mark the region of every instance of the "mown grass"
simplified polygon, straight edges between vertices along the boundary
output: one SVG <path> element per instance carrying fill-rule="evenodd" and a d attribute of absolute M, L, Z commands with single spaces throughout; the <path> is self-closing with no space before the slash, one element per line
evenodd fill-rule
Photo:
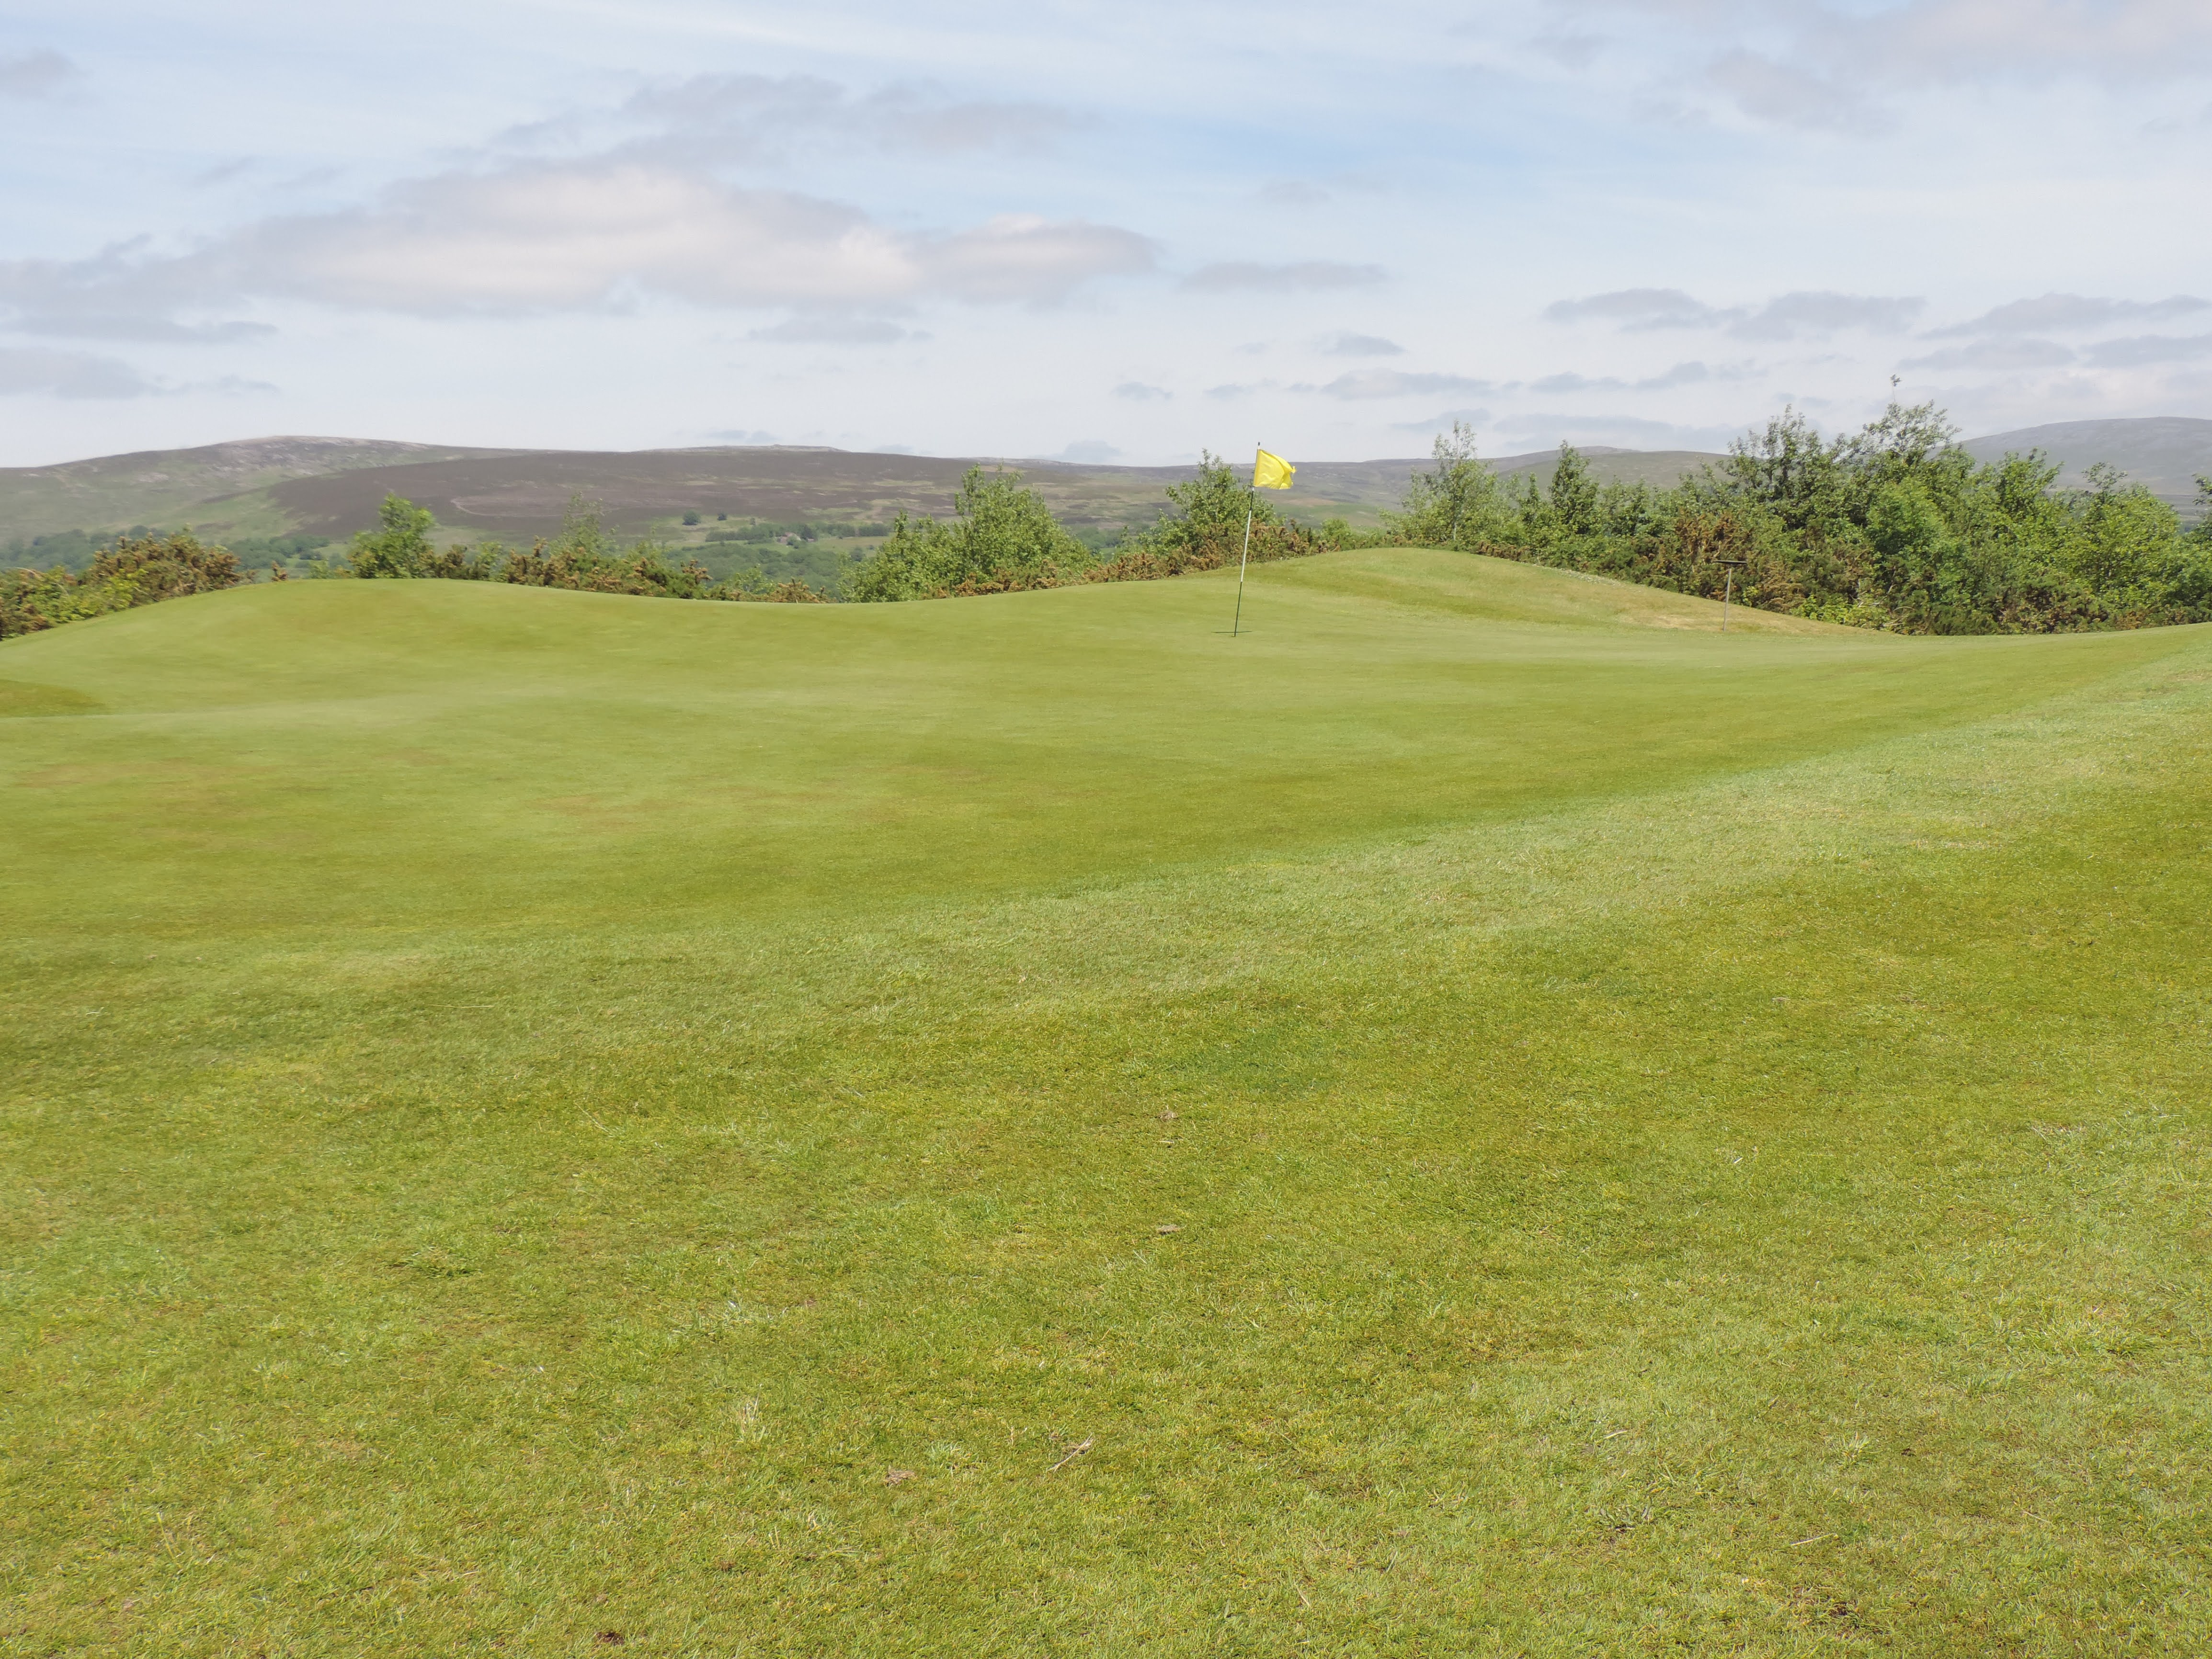
<path fill-rule="evenodd" d="M 2211 833 L 2212 640 L 2201 629 L 2038 640 L 1901 641 L 1778 624 L 1722 639 L 1711 606 L 1521 567 L 1402 551 L 1347 555 L 1255 573 L 1250 638 L 1222 638 L 1218 580 L 882 608 L 710 607 L 434 584 L 308 584 L 188 599 L 0 647 L 18 716 L 0 726 L 13 978 L 5 1088 L 5 1641 L 22 1653 L 2172 1653 L 2207 1637 L 2205 994 L 2197 964 Z"/>

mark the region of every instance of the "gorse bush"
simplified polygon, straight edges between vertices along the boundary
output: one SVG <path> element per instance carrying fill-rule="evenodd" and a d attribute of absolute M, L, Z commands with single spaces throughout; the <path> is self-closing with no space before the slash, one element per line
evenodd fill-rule
<path fill-rule="evenodd" d="M 238 585 L 248 580 L 234 556 L 225 549 L 204 546 L 188 530 L 168 535 L 127 536 L 96 553 L 82 575 L 60 567 L 45 570 L 21 569 L 0 576 L 0 637 L 40 631 L 64 623 L 191 593 L 216 591 Z"/>
<path fill-rule="evenodd" d="M 1390 538 L 1572 568 L 1706 597 L 1720 597 L 1732 567 L 1741 603 L 1820 619 L 1916 633 L 2041 632 L 2212 620 L 2212 529 L 2185 535 L 2174 509 L 2109 467 L 2092 467 L 2082 489 L 2057 489 L 2057 467 L 2038 452 L 1981 465 L 1956 443 L 1956 431 L 1933 405 L 1894 406 L 1858 433 L 1827 440 L 1793 410 L 1732 445 L 1726 459 L 1673 489 L 1596 483 L 1579 453 L 1564 443 L 1552 478 L 1501 481 L 1477 458 L 1465 427 L 1436 441 L 1434 468 L 1413 478 L 1401 511 L 1385 519 Z"/>

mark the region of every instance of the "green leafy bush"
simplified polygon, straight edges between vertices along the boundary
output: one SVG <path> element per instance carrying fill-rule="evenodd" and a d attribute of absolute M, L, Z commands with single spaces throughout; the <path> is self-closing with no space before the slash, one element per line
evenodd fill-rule
<path fill-rule="evenodd" d="M 1502 483 L 1476 457 L 1464 427 L 1437 441 L 1435 469 L 1411 479 L 1402 511 L 1388 518 L 1389 532 L 1404 540 L 1560 566 L 1707 597 L 1721 597 L 1734 571 L 1735 597 L 1745 605 L 1856 625 L 1942 635 L 2138 626 L 2212 618 L 2212 536 L 2184 534 L 2173 509 L 2110 468 L 2093 468 L 2083 490 L 2059 490 L 2057 468 L 2038 452 L 1981 465 L 1956 443 L 1956 431 L 1934 405 L 1894 406 L 1859 432 L 1827 440 L 1793 410 L 1731 447 L 1727 458 L 1672 490 L 1595 482 L 1581 454 L 1565 443 L 1547 483 L 1530 475 Z"/>
<path fill-rule="evenodd" d="M 877 555 L 847 578 L 847 595 L 861 601 L 902 600 L 1051 586 L 1085 579 L 1097 564 L 1096 556 L 1058 522 L 1036 492 L 1024 486 L 1019 473 L 1000 472 L 987 476 L 980 466 L 969 469 L 956 496 L 954 517 L 948 522 L 899 515 Z"/>

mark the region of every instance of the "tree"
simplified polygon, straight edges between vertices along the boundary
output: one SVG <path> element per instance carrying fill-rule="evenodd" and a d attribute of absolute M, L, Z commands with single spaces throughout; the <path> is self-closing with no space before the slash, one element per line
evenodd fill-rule
<path fill-rule="evenodd" d="M 1387 533 L 1410 544 L 1463 549 L 1493 539 L 1510 514 L 1493 469 L 1478 458 L 1475 431 L 1464 421 L 1455 421 L 1449 434 L 1438 434 L 1432 442 L 1432 469 L 1411 476 L 1401 512 L 1383 515 Z"/>
<path fill-rule="evenodd" d="M 2087 488 L 2078 495 L 2080 533 L 2070 549 L 2069 564 L 2101 594 L 2115 596 L 2154 583 L 2179 551 L 2180 524 L 2174 510 L 2142 485 L 2126 483 L 2126 473 L 2101 462 L 2090 467 L 2085 476 Z"/>
<path fill-rule="evenodd" d="M 364 578 L 420 576 L 432 551 L 428 533 L 434 521 L 434 513 L 389 491 L 379 509 L 379 529 L 356 533 L 351 545 L 351 562 L 355 575 Z"/>
<path fill-rule="evenodd" d="M 1042 498 L 1024 484 L 1019 473 L 1000 472 L 987 476 L 980 466 L 969 469 L 957 494 L 951 521 L 914 520 L 902 512 L 877 554 L 847 578 L 848 597 L 862 601 L 902 600 L 1048 586 L 1079 576 L 1097 562 L 1088 549 L 1060 526 Z"/>
<path fill-rule="evenodd" d="M 1589 473 L 1586 459 L 1569 443 L 1563 440 L 1547 491 L 1548 503 L 1559 527 L 1568 534 L 1585 537 L 1599 530 L 1600 486 Z"/>

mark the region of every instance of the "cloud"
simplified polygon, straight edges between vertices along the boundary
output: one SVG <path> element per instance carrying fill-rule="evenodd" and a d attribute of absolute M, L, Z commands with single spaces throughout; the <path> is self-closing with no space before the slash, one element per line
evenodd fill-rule
<path fill-rule="evenodd" d="M 2083 358 L 2093 366 L 2103 368 L 2131 368 L 2199 360 L 2212 356 L 2212 334 L 2190 337 L 2146 336 L 2102 342 L 2084 349 Z"/>
<path fill-rule="evenodd" d="M 1269 205 L 1291 207 L 1316 205 L 1332 200 L 1332 193 L 1323 186 L 1310 180 L 1292 179 L 1273 179 L 1262 185 L 1258 192 L 1260 199 Z"/>
<path fill-rule="evenodd" d="M 2164 321 L 2212 308 L 2212 301 L 2179 294 L 2161 301 L 2144 302 L 2051 292 L 2039 297 L 2008 302 L 1971 320 L 1929 331 L 1928 338 L 1952 337 L 1985 333 L 2039 333 L 2094 329 L 2124 321 Z"/>
<path fill-rule="evenodd" d="M 1072 441 L 1055 456 L 1048 459 L 1074 464 L 1108 464 L 1118 459 L 1125 452 L 1099 439 Z"/>
<path fill-rule="evenodd" d="M 159 389 L 120 360 L 88 354 L 39 348 L 0 348 L 0 395 L 43 394 L 70 399 L 118 399 L 150 395 Z"/>
<path fill-rule="evenodd" d="M 1903 362 L 1899 367 L 1908 369 L 1960 370 L 2011 370 L 2052 367 L 2074 362 L 2076 355 L 2069 347 L 2046 340 L 2028 338 L 1984 341 L 1958 348 L 1951 348 Z"/>
<path fill-rule="evenodd" d="M 719 443 L 747 445 L 770 444 L 775 442 L 775 434 L 772 432 L 749 432 L 739 428 L 716 432 L 709 432 L 707 435 Z"/>
<path fill-rule="evenodd" d="M 1875 332 L 1904 332 L 1924 307 L 1924 301 L 1916 297 L 1852 295 L 1829 291 L 1800 291 L 1783 295 L 1729 325 L 1729 331 L 1740 337 L 1766 340 L 1786 340 L 1805 334 L 1853 329 Z"/>
<path fill-rule="evenodd" d="M 1529 45 L 1544 56 L 1570 70 L 1580 70 L 1589 67 L 1607 43 L 1602 37 L 1553 30 L 1540 34 L 1532 40 Z"/>
<path fill-rule="evenodd" d="M 799 316 L 776 325 L 754 330 L 746 335 L 747 341 L 772 343 L 805 343 L 863 344 L 894 343 L 903 339 L 924 337 L 884 319 L 834 315 Z"/>
<path fill-rule="evenodd" d="M 1721 331 L 1740 338 L 1777 341 L 1850 329 L 1881 332 L 1902 332 L 1925 306 L 1917 297 L 1855 295 L 1829 291 L 1793 291 L 1759 304 L 1716 307 L 1676 289 L 1632 289 L 1552 304 L 1544 313 L 1556 322 L 1607 321 L 1629 331 L 1701 328 Z"/>
<path fill-rule="evenodd" d="M 1680 289 L 1632 288 L 1577 300 L 1556 301 L 1546 309 L 1546 316 L 1557 322 L 1575 322 L 1588 319 L 1612 322 L 1628 329 L 1709 326 L 1728 316 Z"/>
<path fill-rule="evenodd" d="M 1121 383 L 1113 389 L 1113 395 L 1117 398 L 1137 402 L 1166 400 L 1171 398 L 1174 393 L 1164 388 L 1133 380 Z"/>
<path fill-rule="evenodd" d="M 1030 154 L 1048 149 L 1062 136 L 1088 124 L 1084 117 L 1060 106 L 1033 102 L 952 101 L 928 85 L 897 85 L 856 96 L 835 82 L 805 76 L 777 77 L 745 74 L 715 74 L 658 82 L 636 92 L 613 112 L 617 124 L 649 131 L 616 150 L 617 158 L 696 165 L 718 165 L 781 156 L 802 141 L 811 149 L 870 149 L 945 157 L 991 152 Z M 593 125 L 587 116 L 573 116 L 512 130 L 503 137 L 511 146 L 541 147 Z"/>
<path fill-rule="evenodd" d="M 1814 71 L 1741 48 L 1723 53 L 1708 66 L 1705 78 L 1746 113 L 1770 122 L 1807 128 L 1850 131 L 1877 125 L 1856 87 L 1840 86 Z"/>
<path fill-rule="evenodd" d="M 1404 349 L 1391 340 L 1377 336 L 1343 333 L 1322 346 L 1322 350 L 1329 355 L 1357 356 L 1385 356 L 1404 355 Z"/>
<path fill-rule="evenodd" d="M 82 72 L 71 60 L 52 50 L 41 51 L 0 58 L 0 100 L 33 100 L 49 97 L 82 76 Z"/>
<path fill-rule="evenodd" d="M 1492 382 L 1459 375 L 1372 369 L 1349 372 L 1316 390 L 1327 396 L 1350 401 L 1415 396 L 1485 395 L 1498 390 Z"/>
<path fill-rule="evenodd" d="M 1705 58 L 1698 81 L 1752 120 L 1799 128 L 1849 131 L 1890 125 L 1887 100 L 1896 94 L 1940 87 L 2040 87 L 2081 82 L 2124 90 L 2196 79 L 2212 70 L 2212 14 L 2197 0 L 1905 0 L 1904 3 L 1844 7 L 1802 0 L 1587 0 L 1577 9 L 1644 15 L 1667 34 L 1662 53 L 1684 38 Z M 1665 72 L 1671 90 L 1684 80 L 1671 66 Z"/>
<path fill-rule="evenodd" d="M 1529 382 L 1529 389 L 1540 393 L 1555 394 L 1591 392 L 1652 391 L 1670 390 L 1715 378 L 1715 373 L 1701 362 L 1684 362 L 1659 374 L 1632 382 L 1612 377 L 1593 379 L 1572 373 L 1557 374 Z M 1741 378 L 1739 374 L 1729 373 L 1722 378 Z"/>
<path fill-rule="evenodd" d="M 1446 410 L 1427 419 L 1393 423 L 1391 430 L 1439 434 L 1447 430 L 1456 422 L 1464 422 L 1472 426 L 1480 426 L 1491 421 L 1491 410 L 1486 407 L 1468 407 Z"/>
<path fill-rule="evenodd" d="M 647 294 L 724 308 L 785 305 L 848 311 L 941 297 L 977 303 L 1051 303 L 1098 276 L 1145 272 L 1153 267 L 1152 245 L 1136 234 L 1104 225 L 1008 215 L 949 234 L 893 231 L 853 208 L 786 191 L 731 187 L 702 176 L 633 162 L 525 165 L 487 174 L 457 173 L 406 182 L 360 209 L 266 219 L 176 257 L 120 247 L 76 264 L 25 259 L 0 264 L 0 300 L 26 313 L 26 325 L 58 331 L 85 318 L 167 319 L 173 310 L 264 297 L 421 315 L 520 314 L 605 308 Z"/>
<path fill-rule="evenodd" d="M 1498 423 L 1502 437 L 1533 448 L 1579 437 L 1597 443 L 1613 442 L 1631 448 L 1719 450 L 1741 432 L 1741 428 L 1689 426 L 1633 416 L 1598 414 L 1589 415 L 1533 412 L 1500 416 Z"/>
<path fill-rule="evenodd" d="M 184 321 L 170 313 L 190 295 L 166 291 L 159 275 L 148 271 L 142 242 L 115 245 L 88 258 L 76 261 L 29 259 L 0 263 L 0 325 L 13 332 L 53 337 L 193 344 L 223 344 L 274 335 L 275 328 L 248 320 Z"/>
<path fill-rule="evenodd" d="M 1263 292 L 1301 292 L 1334 290 L 1374 285 L 1386 279 L 1384 269 L 1375 264 L 1357 265 L 1326 261 L 1310 261 L 1273 265 L 1250 262 L 1224 262 L 1206 266 L 1184 278 L 1182 287 L 1197 292 L 1259 291 Z"/>

